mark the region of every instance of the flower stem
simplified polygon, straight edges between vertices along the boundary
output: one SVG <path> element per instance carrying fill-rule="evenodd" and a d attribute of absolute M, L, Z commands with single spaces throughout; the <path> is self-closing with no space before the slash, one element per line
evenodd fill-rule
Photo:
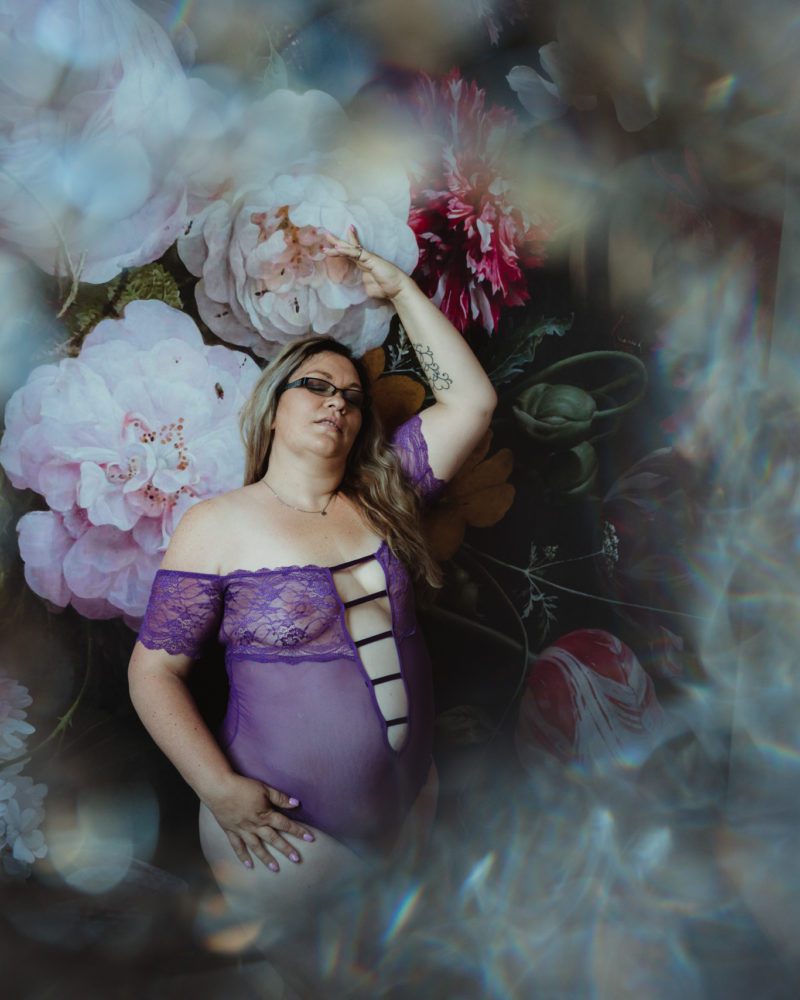
<path fill-rule="evenodd" d="M 542 564 L 538 567 L 541 571 L 552 567 L 594 558 L 603 554 L 602 550 L 600 550 L 585 555 L 558 560 Z M 520 570 L 520 572 L 526 572 L 518 567 L 512 567 Z M 511 568 L 510 564 L 503 564 L 510 568 Z"/>
<path fill-rule="evenodd" d="M 530 646 L 526 627 L 514 604 L 498 581 L 494 577 L 478 560 L 470 546 L 462 546 L 461 553 L 467 556 L 467 560 L 481 574 L 510 610 L 519 628 L 522 640 L 521 645 L 522 661 L 518 680 L 513 693 L 501 715 L 500 719 L 493 731 L 490 742 L 496 738 L 502 730 L 509 713 L 516 702 L 525 684 L 530 656 Z"/>
<path fill-rule="evenodd" d="M 80 689 L 77 695 L 55 727 L 40 743 L 9 761 L 0 761 L 0 770 L 20 762 L 28 760 L 38 753 L 54 740 L 63 734 L 71 723 L 74 716 L 82 700 L 86 690 L 91 672 L 91 654 L 92 650 L 91 633 L 87 631 L 87 644 L 86 667 Z"/>
<path fill-rule="evenodd" d="M 534 573 L 529 573 L 530 577 L 543 585 L 575 595 L 588 598 L 592 600 L 622 607 L 648 611 L 701 621 L 707 620 L 705 616 L 680 611 L 666 608 L 662 608 L 609 598 L 565 586 L 548 580 Z"/>
<path fill-rule="evenodd" d="M 80 278 L 85 264 L 86 252 L 82 253 L 77 266 L 73 263 L 66 238 L 57 220 L 48 207 L 33 189 L 5 168 L 0 165 L 0 172 L 6 176 L 34 201 L 41 210 L 54 230 L 60 250 L 64 257 L 71 282 L 70 289 L 56 317 L 61 318 L 72 303 L 77 295 Z"/>
<path fill-rule="evenodd" d="M 638 373 L 635 372 L 630 374 L 622 376 L 598 388 L 586 391 L 593 397 L 599 396 L 605 394 L 629 384 L 638 377 Z"/>
<path fill-rule="evenodd" d="M 425 615 L 455 626 L 485 638 L 507 648 L 511 652 L 521 655 L 523 648 L 522 644 L 493 628 L 451 610 L 435 606 L 425 611 Z"/>
<path fill-rule="evenodd" d="M 664 608 L 646 605 L 610 598 L 558 584 L 532 571 L 501 560 L 475 549 L 465 543 L 462 547 L 469 550 L 482 558 L 505 568 L 522 574 L 527 578 L 545 586 L 568 593 L 604 603 L 622 607 L 643 610 L 701 621 L 707 620 L 705 616 Z M 552 563 L 547 566 L 558 565 L 558 563 Z M 586 556 L 576 558 L 590 558 Z M 567 562 L 572 560 L 562 560 Z"/>
<path fill-rule="evenodd" d="M 619 378 L 598 390 L 586 390 L 588 394 L 593 395 L 609 388 L 621 386 L 637 380 L 642 383 L 631 399 L 615 407 L 605 410 L 598 410 L 592 419 L 596 420 L 623 413 L 635 406 L 644 396 L 647 386 L 647 372 L 642 360 L 625 352 L 599 350 L 584 353 L 564 358 L 514 384 L 508 393 L 515 396 L 524 389 L 544 381 L 550 376 L 573 366 L 592 362 L 617 360 L 633 367 L 633 372 Z"/>

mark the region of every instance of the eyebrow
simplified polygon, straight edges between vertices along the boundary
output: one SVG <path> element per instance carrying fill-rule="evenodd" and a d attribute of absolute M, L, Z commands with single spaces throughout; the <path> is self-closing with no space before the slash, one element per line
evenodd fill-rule
<path fill-rule="evenodd" d="M 334 376 L 329 372 L 319 369 L 313 369 L 304 373 L 307 376 L 314 374 L 322 375 L 333 383 Z M 357 382 L 353 381 L 345 388 L 354 388 L 363 391 L 362 386 Z"/>

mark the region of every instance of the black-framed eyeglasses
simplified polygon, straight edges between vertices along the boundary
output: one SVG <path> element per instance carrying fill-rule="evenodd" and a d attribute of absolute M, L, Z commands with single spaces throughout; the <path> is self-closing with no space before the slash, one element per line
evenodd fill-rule
<path fill-rule="evenodd" d="M 352 388 L 339 388 L 326 380 L 311 376 L 305 376 L 286 383 L 281 391 L 293 388 L 302 387 L 315 394 L 328 397 L 334 396 L 337 392 L 341 394 L 346 403 L 361 411 L 366 405 L 366 397 L 363 390 Z"/>

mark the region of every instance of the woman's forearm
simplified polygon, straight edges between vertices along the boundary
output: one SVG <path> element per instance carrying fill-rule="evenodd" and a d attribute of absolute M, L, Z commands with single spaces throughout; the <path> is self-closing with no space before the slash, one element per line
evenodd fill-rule
<path fill-rule="evenodd" d="M 407 335 L 415 350 L 424 374 L 438 403 L 445 405 L 463 405 L 472 411 L 485 410 L 490 414 L 496 404 L 496 395 L 490 381 L 464 339 L 444 315 L 410 278 L 406 278 L 392 301 Z"/>
<path fill-rule="evenodd" d="M 129 672 L 129 684 L 132 703 L 150 735 L 202 801 L 207 803 L 234 772 L 202 718 L 184 680 L 176 674 L 138 663 L 135 653 Z"/>

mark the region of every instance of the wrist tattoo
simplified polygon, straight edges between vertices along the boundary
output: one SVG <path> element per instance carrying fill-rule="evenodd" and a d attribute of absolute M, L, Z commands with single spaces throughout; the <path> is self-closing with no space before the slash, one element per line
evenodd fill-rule
<path fill-rule="evenodd" d="M 415 345 L 415 349 L 422 371 L 432 390 L 446 390 L 452 385 L 453 380 L 449 374 L 441 370 L 433 355 L 433 351 L 430 347 L 421 345 Z"/>

